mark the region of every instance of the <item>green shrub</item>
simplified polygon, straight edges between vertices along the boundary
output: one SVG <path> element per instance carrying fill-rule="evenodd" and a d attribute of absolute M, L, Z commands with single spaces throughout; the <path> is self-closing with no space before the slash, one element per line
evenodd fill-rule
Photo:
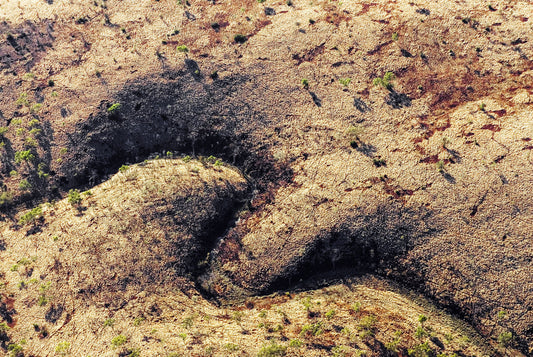
<path fill-rule="evenodd" d="M 26 224 L 35 222 L 38 217 L 42 215 L 42 209 L 39 205 L 30 211 L 21 216 L 19 220 L 19 225 L 26 225 Z"/>
<path fill-rule="evenodd" d="M 271 344 L 262 348 L 261 349 L 258 354 L 258 357 L 268 357 L 285 356 L 287 347 L 285 346 L 279 345 L 274 341 L 272 341 Z"/>
<path fill-rule="evenodd" d="M 297 339 L 291 339 L 289 343 L 289 347 L 298 348 L 302 346 L 303 344 L 303 342 Z"/>
<path fill-rule="evenodd" d="M 499 335 L 497 339 L 499 344 L 504 347 L 508 347 L 512 341 L 513 339 L 513 335 L 511 332 L 507 331 L 508 332 L 503 332 Z"/>
<path fill-rule="evenodd" d="M 75 189 L 70 189 L 68 195 L 68 202 L 73 206 L 78 205 L 82 202 L 82 198 L 79 190 Z"/>
<path fill-rule="evenodd" d="M 320 320 L 319 322 L 312 324 L 308 324 L 303 326 L 301 332 L 300 331 L 300 336 L 310 335 L 315 336 L 321 335 L 323 331 L 322 326 L 323 324 Z"/>
<path fill-rule="evenodd" d="M 23 151 L 17 151 L 15 154 L 15 163 L 22 163 L 20 162 L 25 161 L 27 162 L 32 161 L 35 159 L 35 155 L 32 153 L 30 149 L 29 150 Z"/>
<path fill-rule="evenodd" d="M 239 346 L 233 343 L 225 343 L 223 347 L 229 351 L 235 351 L 239 350 Z"/>
<path fill-rule="evenodd" d="M 393 86 L 391 82 L 395 77 L 393 73 L 391 72 L 386 72 L 384 76 L 382 78 L 378 77 L 373 80 L 373 84 L 375 85 L 379 85 L 389 90 L 392 90 Z"/>
<path fill-rule="evenodd" d="M 16 102 L 17 105 L 23 105 L 28 107 L 30 106 L 30 102 L 29 102 L 27 93 L 25 92 L 24 92 L 20 94 L 19 97 Z"/>
<path fill-rule="evenodd" d="M 331 319 L 335 316 L 336 312 L 335 310 L 329 310 L 325 315 L 326 319 L 330 320 Z"/>
<path fill-rule="evenodd" d="M 41 306 L 45 306 L 48 302 L 48 298 L 43 294 L 42 294 L 40 295 L 39 296 L 38 301 L 38 305 Z"/>
<path fill-rule="evenodd" d="M 347 87 L 351 82 L 351 78 L 343 78 L 339 79 L 340 84 L 341 84 L 345 87 Z"/>
<path fill-rule="evenodd" d="M 428 334 L 426 330 L 422 326 L 418 326 L 415 332 L 415 337 L 421 339 L 428 336 Z"/>
<path fill-rule="evenodd" d="M 127 342 L 127 337 L 123 335 L 118 335 L 111 340 L 111 344 L 113 348 L 116 348 L 121 346 Z"/>
<path fill-rule="evenodd" d="M 22 179 L 19 183 L 19 189 L 23 191 L 29 191 L 32 187 L 32 185 L 26 179 Z"/>
<path fill-rule="evenodd" d="M 111 114 L 115 114 L 120 110 L 122 105 L 120 105 L 122 104 L 117 102 L 117 103 L 112 104 L 107 110 L 108 113 Z"/>
<path fill-rule="evenodd" d="M 7 191 L 2 191 L 4 192 L 0 193 L 0 206 L 6 206 L 12 203 L 12 196 L 11 192 Z"/>
<path fill-rule="evenodd" d="M 304 78 L 301 81 L 301 83 L 306 90 L 309 86 L 309 82 L 308 79 Z"/>
<path fill-rule="evenodd" d="M 372 315 L 368 315 L 361 319 L 359 323 L 358 328 L 362 333 L 363 338 L 364 337 L 369 336 L 374 336 L 377 319 L 376 316 Z"/>
<path fill-rule="evenodd" d="M 356 302 L 354 303 L 350 306 L 350 310 L 354 312 L 354 313 L 358 313 L 361 309 L 361 304 L 360 302 Z"/>
<path fill-rule="evenodd" d="M 104 327 L 112 327 L 114 325 L 115 321 L 115 319 L 111 318 L 109 318 L 105 320 L 103 324 Z"/>
<path fill-rule="evenodd" d="M 424 343 L 417 345 L 407 351 L 409 356 L 418 357 L 430 357 L 434 355 L 434 351 L 430 348 L 428 342 L 424 342 Z"/>
<path fill-rule="evenodd" d="M 16 357 L 23 351 L 23 347 L 20 344 L 16 343 L 12 343 L 7 346 L 7 350 L 8 350 L 10 354 L 8 355 L 11 357 Z"/>
<path fill-rule="evenodd" d="M 180 45 L 176 47 L 176 51 L 179 52 L 184 53 L 188 53 L 189 51 L 188 47 L 185 45 Z"/>
<path fill-rule="evenodd" d="M 62 341 L 64 342 L 60 342 L 56 347 L 55 352 L 60 355 L 66 355 L 69 353 L 70 347 L 70 343 L 68 342 Z"/>
<path fill-rule="evenodd" d="M 39 103 L 35 103 L 37 104 L 31 105 L 30 109 L 30 113 L 33 114 L 34 114 L 40 111 L 40 110 L 42 106 L 43 105 Z"/>

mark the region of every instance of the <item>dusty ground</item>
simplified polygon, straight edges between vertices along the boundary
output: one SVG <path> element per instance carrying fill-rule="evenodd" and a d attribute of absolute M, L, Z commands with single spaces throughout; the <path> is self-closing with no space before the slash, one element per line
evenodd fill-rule
<path fill-rule="evenodd" d="M 3 189 L 0 199 L 5 218 L 1 257 L 6 269 L 26 255 L 19 241 L 52 233 L 46 225 L 66 224 L 74 219 L 61 215 L 36 222 L 35 231 L 15 226 L 23 209 L 64 196 L 70 188 L 87 189 L 106 179 L 124 164 L 140 162 L 152 155 L 212 155 L 236 167 L 247 182 L 241 193 L 217 199 L 248 199 L 237 215 L 233 206 L 214 223 L 205 223 L 221 205 L 208 195 L 182 224 L 189 227 L 195 219 L 215 230 L 193 229 L 186 241 L 194 243 L 173 256 L 186 262 L 166 265 L 185 287 L 190 277 L 204 293 L 225 302 L 293 286 L 301 278 L 348 268 L 374 272 L 415 289 L 474 325 L 485 338 L 503 354 L 531 353 L 533 329 L 532 218 L 528 194 L 533 184 L 531 155 L 533 132 L 532 5 L 526 2 L 438 1 L 315 2 L 253 1 L 178 2 L 172 1 L 17 1 L 5 0 L 0 6 L 2 93 L 0 104 L 3 139 L 1 169 Z M 4 299 L 14 299 L 17 313 L 24 315 L 20 293 L 10 271 L 4 271 L 8 284 Z M 118 216 L 140 209 L 120 192 L 113 196 L 103 194 L 101 199 L 116 201 Z M 64 260 L 76 275 L 79 269 L 94 270 L 97 256 L 87 255 L 86 261 Z M 170 206 L 150 218 L 154 225 L 169 226 Z M 124 283 L 124 289 L 151 289 L 139 276 Z M 171 231 L 157 248 L 164 252 L 177 236 Z M 117 244 L 129 235 L 127 227 L 109 238 Z M 122 255 L 119 249 L 108 256 L 123 262 Z M 42 340 L 44 352 L 56 347 Z M 21 338 L 26 335 L 14 329 L 8 333 Z M 217 165 L 222 179 L 233 183 Z M 104 218 L 110 213 L 104 210 L 94 215 Z M 116 302 L 111 288 L 109 308 Z M 132 242 L 131 253 L 142 254 Z M 84 232 L 71 231 L 83 241 Z M 148 191 L 144 203 L 152 202 Z M 130 295 L 121 296 L 128 305 Z"/>

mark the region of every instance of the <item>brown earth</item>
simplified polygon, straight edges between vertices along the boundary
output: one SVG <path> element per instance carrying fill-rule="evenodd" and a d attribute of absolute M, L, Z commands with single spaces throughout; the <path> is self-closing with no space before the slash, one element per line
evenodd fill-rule
<path fill-rule="evenodd" d="M 209 297 L 228 302 L 291 287 L 301 279 L 320 274 L 343 276 L 349 271 L 372 272 L 414 289 L 472 324 L 493 346 L 506 345 L 488 354 L 533 354 L 532 212 L 528 193 L 533 185 L 531 153 L 533 133 L 533 69 L 531 40 L 533 5 L 523 2 L 441 1 L 309 2 L 179 1 L 44 1 L 40 3 L 6 0 L 0 8 L 4 21 L 0 26 L 2 153 L 1 168 L 4 221 L 0 255 L 7 285 L 4 299 L 22 316 L 27 309 L 38 309 L 25 290 L 19 290 L 9 267 L 28 255 L 26 246 L 32 242 L 36 257 L 47 252 L 41 237 L 55 235 L 53 225 L 67 225 L 69 234 L 76 237 L 70 251 L 87 251 L 78 260 L 68 254 L 58 260 L 51 282 L 69 281 L 69 288 L 57 289 L 57 295 L 77 302 L 71 291 L 89 292 L 88 306 L 110 299 L 106 308 L 121 309 L 142 289 L 157 299 L 159 287 L 173 280 L 173 289 L 191 289 L 189 278 Z M 180 173 L 179 185 L 141 194 L 142 205 L 119 190 L 82 199 L 94 203 L 94 214 L 69 207 L 47 210 L 28 228 L 19 226 L 20 210 L 63 197 L 70 188 L 87 189 L 103 181 L 123 165 L 166 154 L 216 157 L 205 162 L 204 185 L 213 185 L 220 178 L 233 188 L 215 186 L 202 196 L 195 173 Z M 68 223 L 77 221 L 85 229 L 94 218 L 115 250 L 104 256 L 114 263 L 98 265 L 103 255 L 88 248 L 100 241 Z M 175 217 L 176 202 L 187 195 L 184 185 L 197 197 L 177 211 L 191 214 L 181 220 Z M 94 281 L 88 284 L 69 277 L 91 270 Z M 234 170 L 214 163 L 217 157 L 237 168 L 243 177 L 237 178 Z M 157 245 L 139 245 L 142 233 L 159 241 Z M 125 219 L 121 229 L 112 225 L 113 214 Z M 171 226 L 187 227 L 186 237 L 180 228 L 158 237 Z M 178 241 L 188 242 L 181 252 L 170 247 Z M 248 198 L 237 219 L 234 213 L 243 198 Z M 106 202 L 117 202 L 114 212 L 104 210 Z M 151 253 L 161 258 L 160 265 L 150 263 Z M 153 172 L 145 182 L 165 178 Z M 41 270 L 55 267 L 35 260 Z M 130 212 L 147 212 L 144 219 Z M 176 201 L 159 203 L 163 196 Z M 14 328 L 12 336 L 25 336 Z M 387 71 L 394 75 L 387 83 Z"/>

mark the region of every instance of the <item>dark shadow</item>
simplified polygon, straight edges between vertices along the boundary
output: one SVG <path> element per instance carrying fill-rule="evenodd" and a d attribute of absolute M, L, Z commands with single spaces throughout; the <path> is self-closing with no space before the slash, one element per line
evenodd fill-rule
<path fill-rule="evenodd" d="M 311 94 L 312 99 L 316 106 L 320 107 L 322 106 L 321 101 L 320 97 L 319 99 L 318 96 L 313 92 L 309 91 L 310 96 Z"/>
<path fill-rule="evenodd" d="M 451 161 L 454 163 L 460 163 L 462 162 L 462 158 L 459 153 L 458 151 L 451 149 L 445 147 L 445 149 L 451 156 L 452 157 L 450 161 Z"/>
<path fill-rule="evenodd" d="M 193 77 L 196 80 L 201 80 L 203 76 L 202 77 L 200 69 L 196 61 L 187 58 L 186 60 L 185 58 L 185 63 L 188 71 Z"/>
<path fill-rule="evenodd" d="M 268 7 L 265 7 L 264 11 L 266 16 L 271 16 L 276 15 L 276 11 L 272 8 Z"/>
<path fill-rule="evenodd" d="M 196 16 L 189 12 L 190 11 L 185 11 L 184 15 L 187 19 L 191 21 L 195 21 L 196 20 Z"/>
<path fill-rule="evenodd" d="M 396 91 L 393 89 L 391 89 L 388 98 L 386 99 L 386 103 L 395 109 L 400 109 L 404 107 L 410 107 L 411 105 L 411 100 L 406 94 L 400 93 Z"/>
<path fill-rule="evenodd" d="M 402 56 L 409 58 L 410 58 L 414 57 L 410 52 L 404 49 L 401 49 L 401 52 Z"/>
<path fill-rule="evenodd" d="M 361 98 L 355 97 L 354 98 L 354 107 L 362 113 L 363 113 L 371 111 L 371 109 Z"/>
<path fill-rule="evenodd" d="M 440 172 L 443 177 L 447 181 L 452 184 L 455 184 L 456 182 L 456 180 L 452 175 L 445 171 L 442 171 Z"/>
<path fill-rule="evenodd" d="M 359 143 L 359 144 L 355 149 L 359 152 L 369 157 L 373 157 L 377 150 L 373 145 L 366 143 Z"/>

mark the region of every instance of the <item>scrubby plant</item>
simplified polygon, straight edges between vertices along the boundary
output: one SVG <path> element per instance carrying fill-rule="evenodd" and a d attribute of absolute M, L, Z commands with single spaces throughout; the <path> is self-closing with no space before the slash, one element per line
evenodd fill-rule
<path fill-rule="evenodd" d="M 347 87 L 351 82 L 351 78 L 343 78 L 339 79 L 340 84 L 341 84 L 345 87 Z"/>
<path fill-rule="evenodd" d="M 64 342 L 61 342 L 57 345 L 55 350 L 56 354 L 62 355 L 66 355 L 69 354 L 70 346 L 71 344 L 68 342 L 62 341 Z"/>
<path fill-rule="evenodd" d="M 428 342 L 424 342 L 424 343 L 417 345 L 412 348 L 408 350 L 408 355 L 414 357 L 429 357 L 434 356 L 434 352 L 429 346 Z"/>
<path fill-rule="evenodd" d="M 29 223 L 32 223 L 36 221 L 38 217 L 42 215 L 42 209 L 39 205 L 30 211 L 21 216 L 18 222 L 20 226 L 21 225 L 25 225 Z"/>
<path fill-rule="evenodd" d="M 38 300 L 38 305 L 41 306 L 45 306 L 48 302 L 49 301 L 47 297 L 45 296 L 47 295 L 41 294 L 40 293 Z"/>
<path fill-rule="evenodd" d="M 300 331 L 300 336 L 304 336 L 309 335 L 314 336 L 318 336 L 323 333 L 323 323 L 324 322 L 320 321 L 319 322 L 311 324 L 307 324 L 303 326 L 301 332 Z"/>
<path fill-rule="evenodd" d="M 361 337 L 367 337 L 374 336 L 377 320 L 376 316 L 372 315 L 368 315 L 361 319 L 357 327 L 361 332 Z"/>
<path fill-rule="evenodd" d="M 183 321 L 182 322 L 182 326 L 186 329 L 190 329 L 194 324 L 195 316 L 191 315 L 186 317 L 185 317 Z"/>
<path fill-rule="evenodd" d="M 176 51 L 182 53 L 188 53 L 189 51 L 188 47 L 185 45 L 180 45 L 176 47 Z"/>
<path fill-rule="evenodd" d="M 352 311 L 355 313 L 356 313 L 360 312 L 361 308 L 361 303 L 359 302 L 355 302 L 351 304 L 350 309 Z"/>
<path fill-rule="evenodd" d="M 274 341 L 272 341 L 270 345 L 262 347 L 259 352 L 257 356 L 260 357 L 270 357 L 285 356 L 287 348 L 286 346 L 280 345 L 278 344 Z"/>
<path fill-rule="evenodd" d="M 109 318 L 105 320 L 103 324 L 104 327 L 112 327 L 114 325 L 115 321 L 115 319 L 111 318 Z"/>
<path fill-rule="evenodd" d="M 392 37 L 393 42 L 394 41 L 397 41 L 399 38 L 399 36 L 397 32 L 394 32 L 391 37 Z"/>
<path fill-rule="evenodd" d="M 21 92 L 19 96 L 17 100 L 16 99 L 16 104 L 18 105 L 22 105 L 28 107 L 30 106 L 30 102 L 29 102 L 27 93 L 25 92 Z"/>
<path fill-rule="evenodd" d="M 401 342 L 401 337 L 402 331 L 396 331 L 395 334 L 395 338 L 391 341 L 390 341 L 385 344 L 385 348 L 389 351 L 393 353 L 398 353 L 398 347 Z"/>
<path fill-rule="evenodd" d="M 111 340 L 111 344 L 112 348 L 116 348 L 121 346 L 125 344 L 127 341 L 127 337 L 123 335 L 118 335 Z"/>
<path fill-rule="evenodd" d="M 389 90 L 392 90 L 393 86 L 394 85 L 390 82 L 395 78 L 394 73 L 390 72 L 386 72 L 383 77 L 378 77 L 373 80 L 373 84 L 381 86 Z"/>
<path fill-rule="evenodd" d="M 415 337 L 419 339 L 422 339 L 428 336 L 429 335 L 426 330 L 425 330 L 423 326 L 418 326 L 415 332 Z"/>
<path fill-rule="evenodd" d="M 22 179 L 19 183 L 19 189 L 23 191 L 27 191 L 31 190 L 32 186 L 27 179 Z"/>
<path fill-rule="evenodd" d="M 364 128 L 358 125 L 354 125 L 356 126 L 351 126 L 346 132 L 349 141 L 352 148 L 357 148 L 361 142 L 362 142 L 361 137 L 364 132 Z"/>
<path fill-rule="evenodd" d="M 76 206 L 80 204 L 82 202 L 82 198 L 79 190 L 75 189 L 70 189 L 68 195 L 68 201 L 72 206 Z"/>
<path fill-rule="evenodd" d="M 298 348 L 302 346 L 303 344 L 303 342 L 297 339 L 291 339 L 289 343 L 289 347 L 296 348 Z"/>
<path fill-rule="evenodd" d="M 20 163 L 23 161 L 29 162 L 34 160 L 35 159 L 35 155 L 31 152 L 31 149 L 27 149 L 29 150 L 21 151 L 17 151 L 15 154 L 15 163 L 19 164 Z"/>
<path fill-rule="evenodd" d="M 499 334 L 497 339 L 499 344 L 503 347 L 508 347 L 511 343 L 513 339 L 513 335 L 512 332 L 507 331 Z"/>
<path fill-rule="evenodd" d="M 309 87 L 309 83 L 308 79 L 304 78 L 301 81 L 302 86 L 306 89 Z"/>
<path fill-rule="evenodd" d="M 326 312 L 325 316 L 327 320 L 330 320 L 335 316 L 336 312 L 335 310 L 328 310 L 330 311 Z"/>
<path fill-rule="evenodd" d="M 227 343 L 223 345 L 224 348 L 229 351 L 235 351 L 239 350 L 239 346 L 237 344 L 231 343 Z"/>
<path fill-rule="evenodd" d="M 438 171 L 442 173 L 443 172 L 445 171 L 445 164 L 443 160 L 439 160 L 436 164 Z"/>
<path fill-rule="evenodd" d="M 23 347 L 18 343 L 12 343 L 7 346 L 7 350 L 9 351 L 9 356 L 12 357 L 17 357 L 22 353 L 23 349 Z"/>
<path fill-rule="evenodd" d="M 332 348 L 332 353 L 333 357 L 344 357 L 347 355 L 348 351 L 347 347 L 345 346 L 336 346 Z"/>
<path fill-rule="evenodd" d="M 112 104 L 107 110 L 108 113 L 111 114 L 115 114 L 120 110 L 122 105 L 120 105 L 122 104 L 117 102 L 117 103 Z"/>
<path fill-rule="evenodd" d="M 31 105 L 30 108 L 30 112 L 31 114 L 35 114 L 35 113 L 39 112 L 42 107 L 42 104 L 38 103 Z"/>

